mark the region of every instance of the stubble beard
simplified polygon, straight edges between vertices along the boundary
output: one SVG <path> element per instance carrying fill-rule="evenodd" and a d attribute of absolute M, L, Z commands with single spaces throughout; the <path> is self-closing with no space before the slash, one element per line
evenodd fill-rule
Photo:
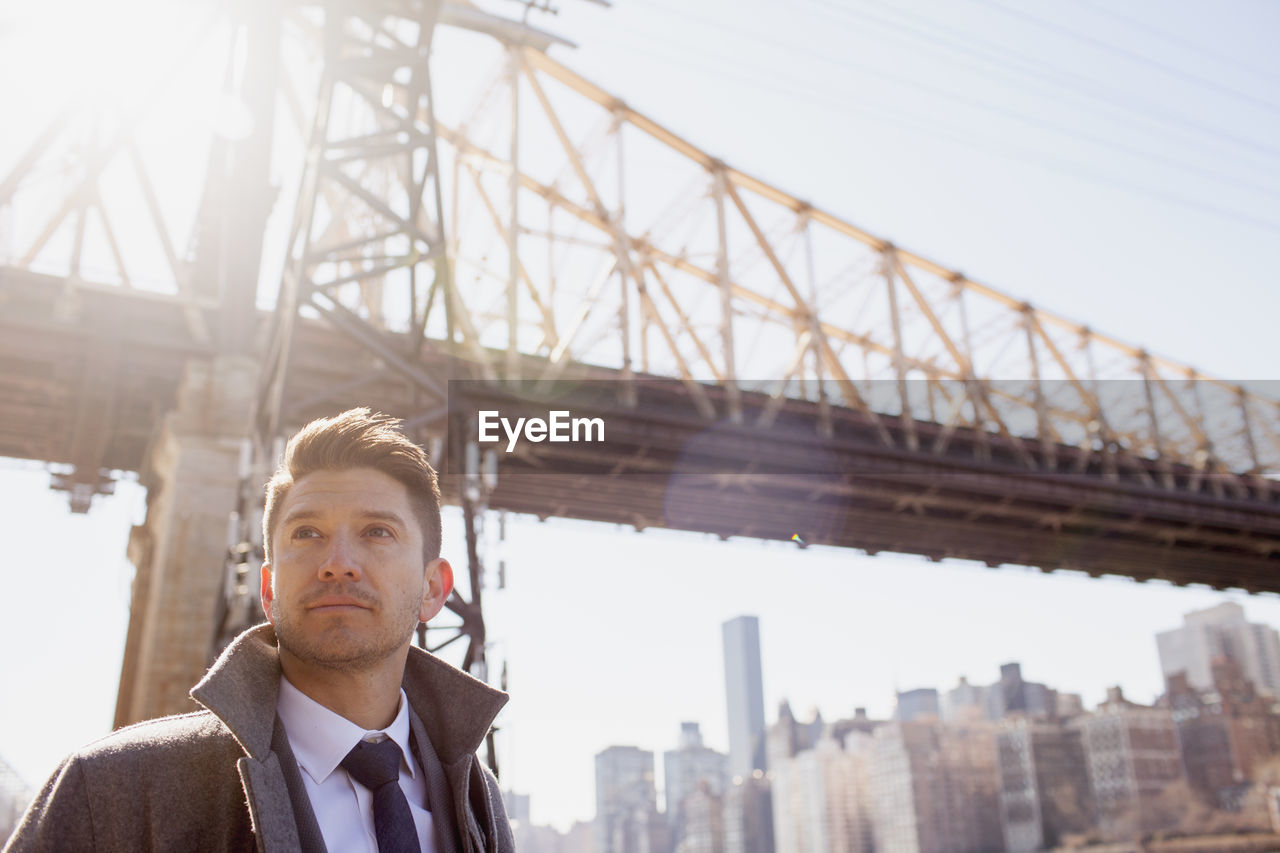
<path fill-rule="evenodd" d="M 402 649 L 411 637 L 418 624 L 418 601 L 405 598 L 396 602 L 394 607 L 379 620 L 379 610 L 373 610 L 374 624 L 366 624 L 371 616 L 362 613 L 318 617 L 299 606 L 273 609 L 273 623 L 280 648 L 301 662 L 319 668 L 345 672 L 365 671 L 374 668 Z M 303 625 L 306 619 L 329 621 L 324 627 Z"/>

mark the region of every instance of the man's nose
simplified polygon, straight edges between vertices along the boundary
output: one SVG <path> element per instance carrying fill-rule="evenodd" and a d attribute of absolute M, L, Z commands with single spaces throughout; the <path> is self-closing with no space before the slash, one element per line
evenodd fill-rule
<path fill-rule="evenodd" d="M 345 534 L 337 534 L 332 537 L 324 560 L 319 568 L 319 575 L 322 580 L 360 580 L 361 570 L 356 543 Z"/>

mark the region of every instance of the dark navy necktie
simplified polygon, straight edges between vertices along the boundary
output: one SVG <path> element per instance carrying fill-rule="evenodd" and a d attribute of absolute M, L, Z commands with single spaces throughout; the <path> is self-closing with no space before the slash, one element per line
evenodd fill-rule
<path fill-rule="evenodd" d="M 417 832 L 408 801 L 399 784 L 399 773 L 402 754 L 400 747 L 390 738 L 374 743 L 361 740 L 342 761 L 341 765 L 356 781 L 370 790 L 373 796 L 373 811 L 376 839 L 380 853 L 421 853 Z"/>

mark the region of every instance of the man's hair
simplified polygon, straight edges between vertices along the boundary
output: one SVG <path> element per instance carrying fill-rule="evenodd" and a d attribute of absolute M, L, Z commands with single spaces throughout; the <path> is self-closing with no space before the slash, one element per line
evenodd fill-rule
<path fill-rule="evenodd" d="M 423 534 L 425 562 L 440 556 L 442 534 L 439 489 L 436 475 L 424 451 L 399 430 L 400 420 L 362 407 L 349 410 L 333 417 L 313 420 L 289 440 L 280 464 L 266 486 L 263 532 L 267 563 L 272 561 L 271 539 L 279 510 L 294 483 L 312 472 L 372 468 L 390 476 L 406 487 L 412 509 Z"/>

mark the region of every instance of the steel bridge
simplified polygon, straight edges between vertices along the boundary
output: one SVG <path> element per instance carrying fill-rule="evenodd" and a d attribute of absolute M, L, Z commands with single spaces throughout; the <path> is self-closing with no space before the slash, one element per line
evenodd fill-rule
<path fill-rule="evenodd" d="M 363 404 L 394 414 L 440 462 L 446 496 L 465 511 L 471 587 L 449 604 L 462 623 L 440 644 L 469 638 L 465 667 L 485 674 L 477 516 L 487 509 L 888 551 L 1280 592 L 1280 402 L 1050 314 L 886 240 L 715 158 L 548 57 L 556 36 L 455 2 L 366 0 L 359 3 L 252 3 L 174 22 L 168 65 L 116 99 L 71 100 L 2 172 L 0 210 L 8 227 L 0 253 L 0 454 L 48 461 L 79 512 L 122 471 L 137 471 L 148 490 L 148 520 L 129 544 L 137 568 L 117 722 L 178 710 L 214 647 L 253 619 L 262 485 L 285 435 L 312 417 Z M 476 411 L 545 412 L 550 404 L 607 420 L 603 444 L 527 444 L 509 455 L 476 442 Z M 234 128 L 184 127 L 172 108 L 202 84 Z"/>

